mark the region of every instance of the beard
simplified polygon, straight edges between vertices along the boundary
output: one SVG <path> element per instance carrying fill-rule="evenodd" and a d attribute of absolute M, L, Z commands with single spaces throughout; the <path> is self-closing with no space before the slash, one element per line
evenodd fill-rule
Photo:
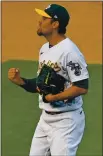
<path fill-rule="evenodd" d="M 38 32 L 37 30 L 37 35 L 40 36 L 44 36 L 42 32 Z"/>
<path fill-rule="evenodd" d="M 51 32 L 46 32 L 48 31 L 41 32 L 43 31 L 39 28 L 37 31 L 37 35 L 40 36 L 45 36 L 43 37 L 49 36 L 53 33 Z"/>
<path fill-rule="evenodd" d="M 44 35 L 40 29 L 37 30 L 37 35 L 40 36 L 44 36 Z"/>

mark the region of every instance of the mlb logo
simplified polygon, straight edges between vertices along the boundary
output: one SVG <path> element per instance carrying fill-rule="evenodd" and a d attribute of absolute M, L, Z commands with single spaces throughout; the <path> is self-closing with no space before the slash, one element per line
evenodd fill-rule
<path fill-rule="evenodd" d="M 56 20 L 58 18 L 56 14 L 54 17 Z"/>
<path fill-rule="evenodd" d="M 49 9 L 51 7 L 51 3 L 49 6 L 48 5 L 46 9 Z"/>

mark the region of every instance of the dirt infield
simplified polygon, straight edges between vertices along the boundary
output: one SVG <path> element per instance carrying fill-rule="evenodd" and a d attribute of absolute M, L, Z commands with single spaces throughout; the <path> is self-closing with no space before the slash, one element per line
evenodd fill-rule
<path fill-rule="evenodd" d="M 46 41 L 43 37 L 40 38 L 36 33 L 37 25 L 39 18 L 39 16 L 34 12 L 34 8 L 39 8 L 43 9 L 54 2 L 2 2 L 2 61 L 4 61 L 13 59 L 20 60 L 18 59 L 29 60 L 37 60 L 38 58 L 38 52 L 43 43 L 47 42 Z M 87 63 L 102 63 L 102 2 L 56 2 L 54 3 L 60 4 L 67 8 L 71 16 L 70 24 L 69 25 L 67 29 L 67 36 L 76 43 L 81 50 L 85 56 Z"/>

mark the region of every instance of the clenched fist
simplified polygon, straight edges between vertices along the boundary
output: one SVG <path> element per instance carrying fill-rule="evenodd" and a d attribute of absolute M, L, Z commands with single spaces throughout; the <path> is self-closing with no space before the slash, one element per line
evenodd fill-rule
<path fill-rule="evenodd" d="M 20 76 L 20 72 L 18 68 L 10 68 L 8 71 L 8 79 L 17 85 L 21 85 L 25 84 L 25 83 Z"/>

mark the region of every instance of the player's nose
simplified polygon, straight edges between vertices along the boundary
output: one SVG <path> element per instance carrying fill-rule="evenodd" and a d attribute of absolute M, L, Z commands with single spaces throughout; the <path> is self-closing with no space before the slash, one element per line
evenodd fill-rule
<path fill-rule="evenodd" d="M 40 17 L 38 22 L 40 26 L 42 23 L 42 19 L 44 18 Z"/>
<path fill-rule="evenodd" d="M 40 19 L 38 23 L 39 25 L 40 27 L 42 23 Z"/>

